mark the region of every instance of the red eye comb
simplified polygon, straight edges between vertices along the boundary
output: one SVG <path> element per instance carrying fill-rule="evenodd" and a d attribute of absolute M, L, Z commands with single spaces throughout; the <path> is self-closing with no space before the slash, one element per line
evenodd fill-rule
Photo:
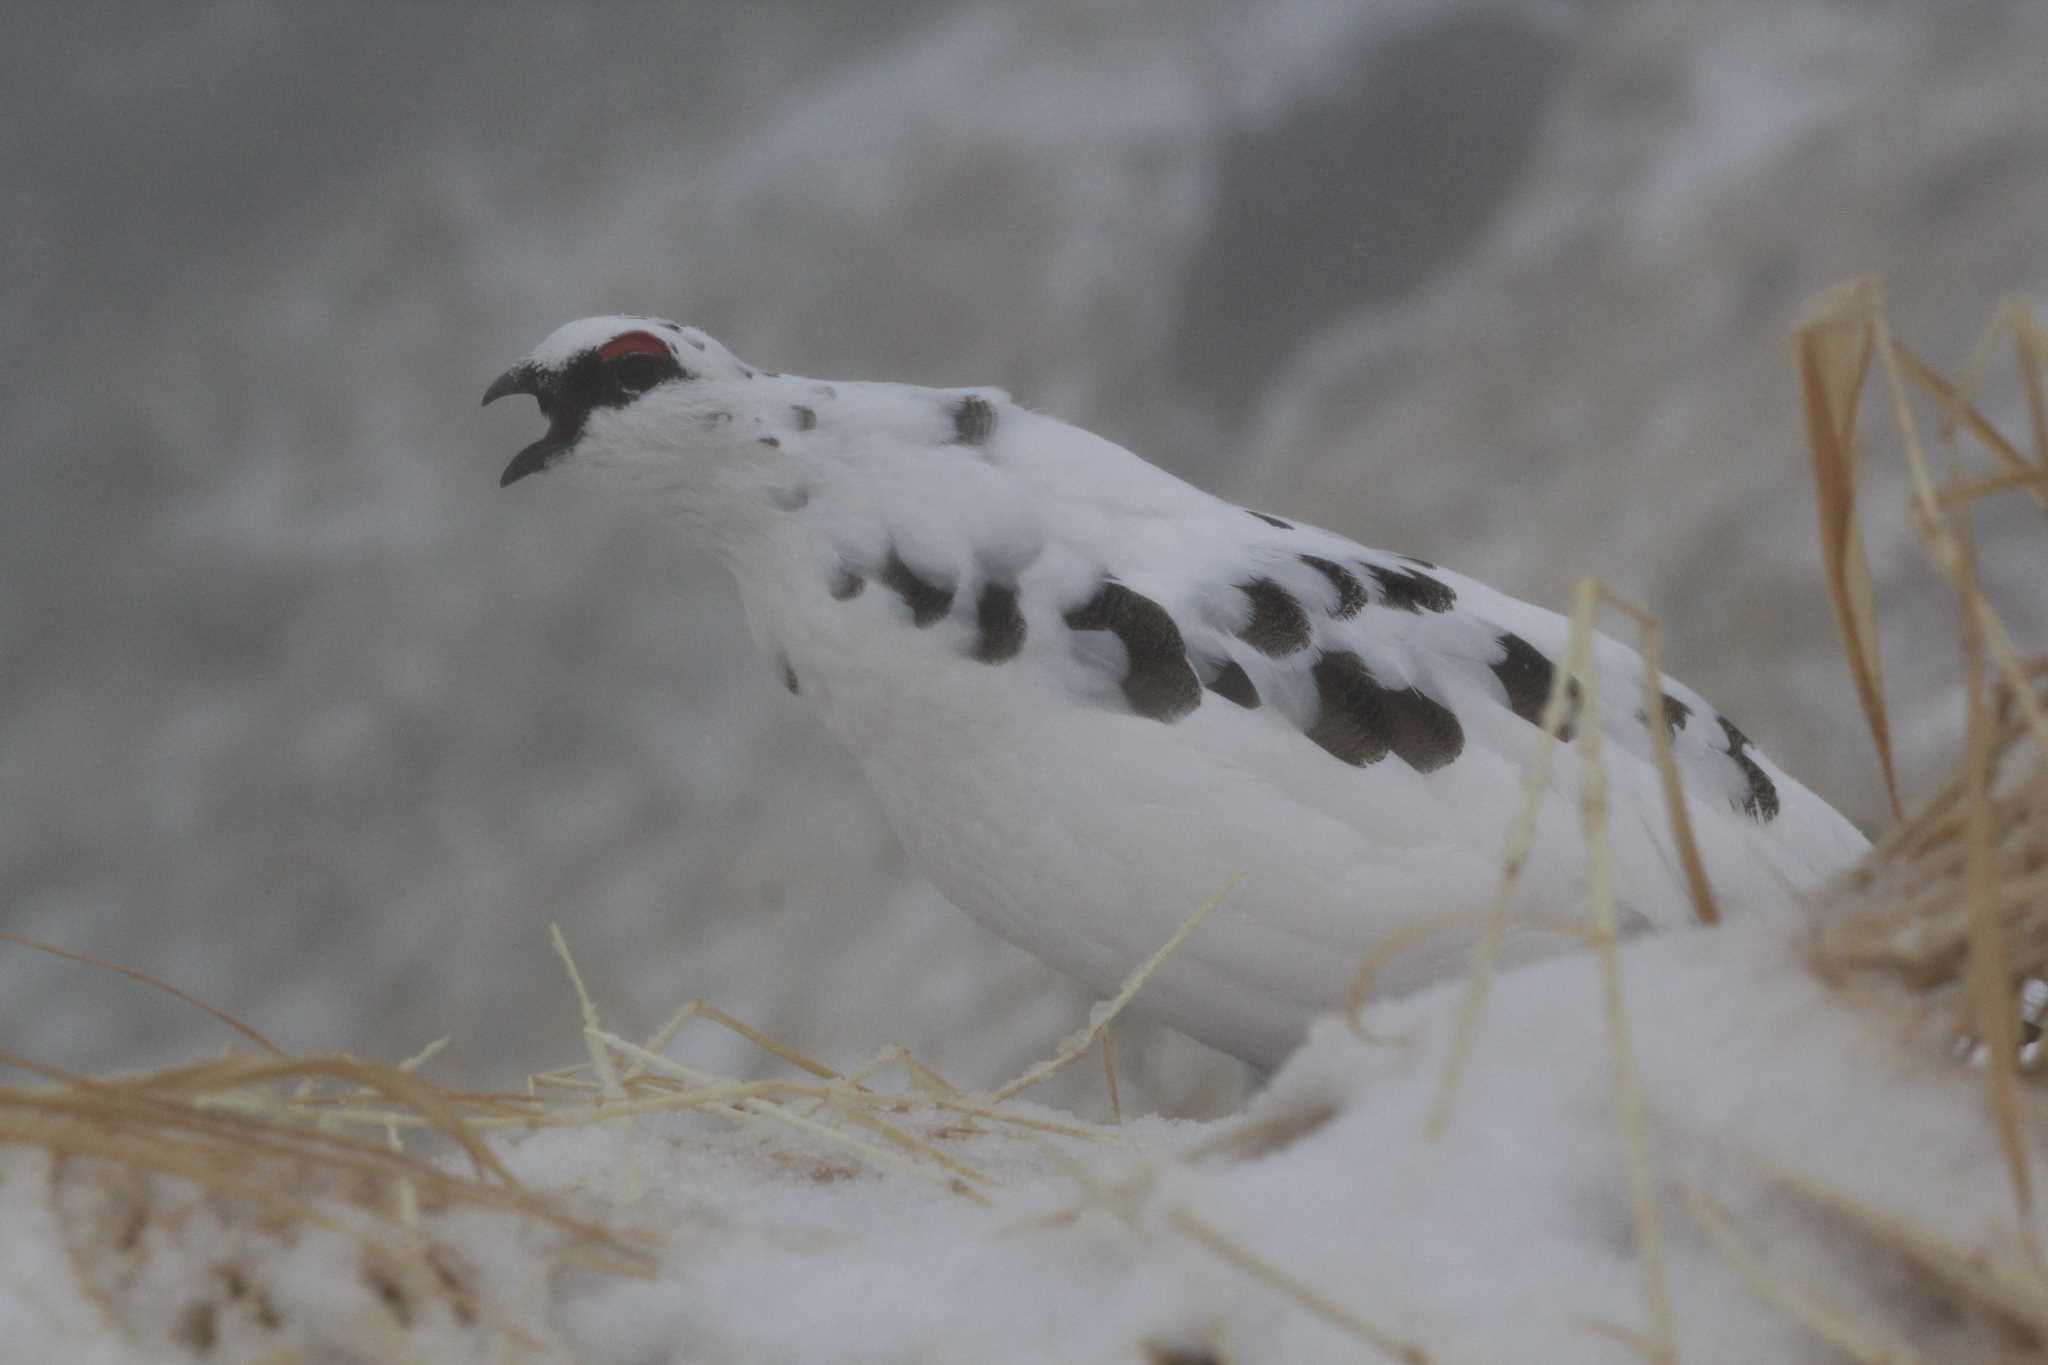
<path fill-rule="evenodd" d="M 629 354 L 648 354 L 665 359 L 672 358 L 672 352 L 664 342 L 650 333 L 643 331 L 635 331 L 620 335 L 605 343 L 599 350 L 600 359 L 610 361 Z"/>

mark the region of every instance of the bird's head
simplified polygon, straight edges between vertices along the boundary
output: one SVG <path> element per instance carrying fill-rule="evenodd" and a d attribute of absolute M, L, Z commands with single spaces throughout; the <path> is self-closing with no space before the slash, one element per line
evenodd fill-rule
<path fill-rule="evenodd" d="M 489 386 L 484 403 L 515 393 L 533 396 L 549 424 L 547 433 L 521 450 L 503 470 L 503 486 L 552 468 L 662 516 L 717 554 L 781 542 L 785 532 L 822 544 L 825 538 L 883 549 L 893 534 L 876 509 L 887 506 L 898 520 L 928 521 L 943 536 L 957 523 L 962 497 L 984 497 L 1004 458 L 1004 424 L 1023 419 L 1000 389 L 929 389 L 912 385 L 816 380 L 752 368 L 699 329 L 643 316 L 585 318 L 561 327 Z"/>
<path fill-rule="evenodd" d="M 616 315 L 581 319 L 564 325 L 490 384 L 483 397 L 485 405 L 512 394 L 532 395 L 549 424 L 547 433 L 521 450 L 503 470 L 501 487 L 566 463 L 600 480 L 641 488 L 672 486 L 711 474 L 721 447 L 737 444 L 732 397 L 734 383 L 752 381 L 758 374 L 700 330 L 657 318 Z"/>

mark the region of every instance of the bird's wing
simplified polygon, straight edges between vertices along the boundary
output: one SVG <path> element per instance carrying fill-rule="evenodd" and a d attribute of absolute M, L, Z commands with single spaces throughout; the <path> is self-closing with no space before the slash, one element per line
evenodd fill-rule
<path fill-rule="evenodd" d="M 1190 742 L 1212 742 L 1228 717 L 1232 758 L 1281 776 L 1300 771 L 1327 805 L 1328 764 L 1365 770 L 1353 823 L 1369 837 L 1375 827 L 1400 826 L 1412 840 L 1418 813 L 1459 828 L 1463 847 L 1499 848 L 1521 794 L 1520 777 L 1540 748 L 1542 712 L 1569 647 L 1569 621 L 1422 560 L 1367 548 L 1332 533 L 1205 498 L 1200 506 L 1181 501 L 1153 516 L 1121 519 L 1114 539 L 1070 537 L 1067 571 L 1048 576 L 1077 657 L 1097 671 L 1105 703 L 1170 726 L 1207 711 L 1205 723 L 1188 726 Z M 1850 861 L 1866 844 L 1853 825 L 1761 754 L 1738 727 L 1698 694 L 1666 676 L 1656 695 L 1710 875 L 1730 901 L 1783 901 L 1786 887 L 1811 884 Z M 1596 713 L 1571 682 L 1546 831 L 1573 840 L 1584 733 L 1596 723 L 1604 740 L 1618 886 L 1648 919 L 1669 919 L 1686 905 L 1658 779 L 1640 656 L 1612 639 L 1595 637 Z M 1073 569 L 1098 564 L 1095 581 L 1083 584 Z"/>
<path fill-rule="evenodd" d="M 910 411 L 953 415 L 885 446 L 904 466 L 889 481 L 920 514 L 878 513 L 870 563 L 926 623 L 955 603 L 979 630 L 973 657 L 1050 668 L 1070 695 L 1163 729 L 1133 732 L 1132 768 L 1165 772 L 1177 762 L 1165 742 L 1195 746 L 1217 784 L 1254 787 L 1306 821 L 1341 820 L 1355 832 L 1361 868 L 1406 875 L 1436 856 L 1463 867 L 1495 865 L 1522 795 L 1522 776 L 1542 745 L 1541 714 L 1569 644 L 1569 621 L 1427 562 L 1216 499 L 1092 433 L 1013 407 L 997 393 L 919 391 Z M 1776 766 L 1704 698 L 1666 675 L 1656 691 L 1708 875 L 1728 903 L 1776 904 L 1848 863 L 1868 845 L 1850 822 Z M 1657 772 L 1640 656 L 1616 641 L 1595 637 L 1596 708 L 1574 689 L 1528 880 L 1562 898 L 1584 877 L 1577 817 L 1584 735 L 1596 724 L 1604 741 L 1616 885 L 1625 902 L 1649 921 L 1681 918 L 1688 907 Z M 988 415 L 963 459 L 962 413 Z"/>

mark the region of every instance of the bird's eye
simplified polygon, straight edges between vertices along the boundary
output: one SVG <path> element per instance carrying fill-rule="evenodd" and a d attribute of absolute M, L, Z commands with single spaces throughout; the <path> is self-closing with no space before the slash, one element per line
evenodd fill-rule
<path fill-rule="evenodd" d="M 610 367 L 614 377 L 623 389 L 631 393 L 639 393 L 654 386 L 664 378 L 664 368 L 656 357 L 645 353 L 636 352 L 623 355 L 611 361 Z"/>

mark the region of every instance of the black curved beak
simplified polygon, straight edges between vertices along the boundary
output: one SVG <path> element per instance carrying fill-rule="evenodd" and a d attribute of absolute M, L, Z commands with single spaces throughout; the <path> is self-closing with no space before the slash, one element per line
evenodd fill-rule
<path fill-rule="evenodd" d="M 505 487 L 529 475 L 542 472 L 565 453 L 580 429 L 580 423 L 565 423 L 559 415 L 549 412 L 552 406 L 541 372 L 530 362 L 522 362 L 508 369 L 489 385 L 481 401 L 485 406 L 508 395 L 523 394 L 535 397 L 544 413 L 552 418 L 547 435 L 521 450 L 501 473 L 500 486 Z"/>
<path fill-rule="evenodd" d="M 538 397 L 539 389 L 535 367 L 529 362 L 522 362 L 509 368 L 493 381 L 483 395 L 482 404 L 486 406 L 499 399 L 514 394 L 526 394 Z"/>

